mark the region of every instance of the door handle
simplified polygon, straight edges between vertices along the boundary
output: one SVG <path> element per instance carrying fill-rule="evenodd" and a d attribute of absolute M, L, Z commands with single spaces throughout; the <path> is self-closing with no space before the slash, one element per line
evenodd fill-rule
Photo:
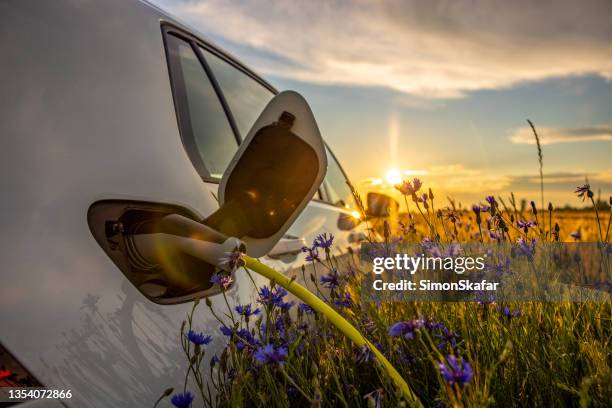
<path fill-rule="evenodd" d="M 285 237 L 281 238 L 268 254 L 269 257 L 274 258 L 278 258 L 285 255 L 293 255 L 297 254 L 301 252 L 302 248 L 306 246 L 306 242 L 305 239 L 292 236 L 286 234 Z"/>

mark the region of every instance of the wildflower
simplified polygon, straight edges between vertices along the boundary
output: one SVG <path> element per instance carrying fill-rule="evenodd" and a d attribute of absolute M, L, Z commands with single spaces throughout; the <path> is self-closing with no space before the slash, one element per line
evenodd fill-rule
<path fill-rule="evenodd" d="M 289 293 L 283 288 L 279 288 L 271 289 L 265 286 L 260 289 L 258 302 L 264 305 L 270 305 L 278 307 L 286 310 L 292 307 L 294 303 L 292 302 L 284 302 L 283 298 Z"/>
<path fill-rule="evenodd" d="M 247 330 L 243 328 L 236 332 L 236 348 L 240 351 L 246 348 L 253 347 L 259 345 L 259 343 L 252 333 Z"/>
<path fill-rule="evenodd" d="M 414 339 L 416 332 L 421 328 L 422 324 L 422 320 L 412 320 L 406 321 L 398 322 L 392 325 L 389 329 L 388 336 L 403 336 L 405 339 L 410 340 Z"/>
<path fill-rule="evenodd" d="M 313 248 L 317 248 L 317 247 L 325 250 L 329 250 L 333 244 L 334 236 L 330 233 L 328 238 L 327 236 L 327 233 L 319 234 L 315 239 L 313 243 Z"/>
<path fill-rule="evenodd" d="M 421 187 L 422 183 L 418 178 L 414 178 L 412 184 L 408 181 L 403 181 L 402 184 L 395 185 L 395 187 L 401 194 L 406 195 L 415 195 Z"/>
<path fill-rule="evenodd" d="M 457 222 L 458 218 L 457 214 L 452 210 L 449 209 L 446 213 L 445 216 L 446 219 L 453 224 Z"/>
<path fill-rule="evenodd" d="M 212 336 L 210 335 L 204 335 L 206 334 L 200 332 L 196 332 L 193 330 L 189 330 L 186 336 L 187 339 L 191 342 L 196 345 L 205 345 L 209 344 L 212 340 Z"/>
<path fill-rule="evenodd" d="M 218 364 L 220 360 L 218 356 L 216 354 L 211 358 L 210 363 L 210 367 L 213 368 Z"/>
<path fill-rule="evenodd" d="M 254 315 L 256 315 L 260 314 L 260 310 L 261 309 L 257 308 L 253 311 L 252 308 L 251 304 L 246 304 L 248 305 L 239 305 L 235 307 L 236 312 L 241 315 L 248 319 L 249 318 Z"/>
<path fill-rule="evenodd" d="M 492 208 L 493 207 L 497 204 L 495 199 L 494 196 L 488 196 L 485 198 L 485 202 L 486 200 Z"/>
<path fill-rule="evenodd" d="M 580 227 L 575 231 L 570 233 L 570 236 L 576 240 L 581 240 L 582 238 L 581 229 Z"/>
<path fill-rule="evenodd" d="M 337 270 L 333 269 L 329 274 L 323 275 L 320 279 L 320 281 L 323 286 L 328 288 L 332 290 L 336 289 L 340 284 L 340 276 Z"/>
<path fill-rule="evenodd" d="M 336 300 L 334 303 L 335 305 L 339 307 L 350 308 L 352 305 L 352 300 L 350 294 L 347 292 L 344 297 L 343 299 Z"/>
<path fill-rule="evenodd" d="M 233 330 L 230 328 L 224 325 L 225 326 L 222 326 L 218 329 L 226 336 L 230 336 L 233 334 Z"/>
<path fill-rule="evenodd" d="M 175 394 L 171 399 L 171 403 L 177 408 L 186 408 L 190 407 L 194 397 L 190 392 L 184 392 L 186 393 L 179 394 Z"/>
<path fill-rule="evenodd" d="M 359 363 L 366 363 L 373 359 L 375 356 L 374 354 L 368 345 L 364 345 L 358 350 L 357 361 Z"/>
<path fill-rule="evenodd" d="M 516 317 L 518 317 L 522 314 L 521 310 L 517 310 L 511 311 L 507 306 L 502 309 L 502 314 L 509 319 Z"/>
<path fill-rule="evenodd" d="M 225 252 L 224 256 L 220 257 L 218 261 L 221 266 L 227 266 L 228 269 L 233 271 L 240 266 L 244 266 L 245 264 L 244 258 L 245 254 L 236 248 L 234 251 L 229 252 Z"/>
<path fill-rule="evenodd" d="M 448 365 L 444 362 L 439 362 L 439 369 L 442 376 L 446 383 L 451 384 L 457 384 L 460 386 L 464 386 L 472 380 L 473 376 L 473 372 L 468 362 L 467 361 L 459 360 L 453 355 L 449 355 L 447 358 Z"/>
<path fill-rule="evenodd" d="M 230 287 L 233 282 L 233 278 L 231 276 L 223 274 L 224 273 L 216 273 L 211 276 L 210 282 L 221 287 L 225 290 L 226 290 Z"/>
<path fill-rule="evenodd" d="M 366 399 L 368 408 L 380 408 L 381 406 L 382 394 L 383 389 L 377 389 L 365 395 L 364 395 L 363 399 Z"/>
<path fill-rule="evenodd" d="M 282 346 L 276 347 L 272 344 L 265 344 L 267 345 L 258 348 L 254 354 L 254 357 L 257 362 L 261 364 L 281 364 L 288 355 L 287 348 Z"/>
<path fill-rule="evenodd" d="M 580 199 L 581 197 L 583 202 L 587 198 L 592 198 L 594 195 L 590 188 L 590 183 L 586 183 L 582 186 L 577 187 L 577 188 L 575 192 Z"/>
<path fill-rule="evenodd" d="M 305 246 L 303 247 L 302 247 L 301 251 L 307 254 L 305 258 L 306 262 L 311 262 L 320 261 L 318 250 L 316 246 L 310 247 Z"/>
<path fill-rule="evenodd" d="M 517 245 L 512 248 L 511 252 L 516 256 L 526 256 L 529 260 L 533 259 L 534 253 L 535 255 L 536 243 L 535 238 L 532 238 L 530 244 L 523 237 L 519 237 L 517 241 Z"/>
<path fill-rule="evenodd" d="M 298 307 L 301 311 L 307 314 L 311 314 L 314 313 L 314 309 L 312 307 L 305 303 L 300 303 Z"/>
<path fill-rule="evenodd" d="M 527 229 L 531 227 L 533 227 L 537 224 L 532 220 L 528 221 L 522 220 L 517 220 L 517 226 L 527 232 Z"/>
<path fill-rule="evenodd" d="M 457 341 L 460 337 L 458 334 L 452 331 L 445 327 L 442 327 L 439 333 L 433 335 L 442 341 L 438 345 L 438 349 L 444 349 L 448 343 L 454 350 L 457 346 Z"/>
<path fill-rule="evenodd" d="M 480 215 L 481 211 L 481 206 L 476 204 L 475 203 L 472 207 L 472 211 L 478 216 Z"/>

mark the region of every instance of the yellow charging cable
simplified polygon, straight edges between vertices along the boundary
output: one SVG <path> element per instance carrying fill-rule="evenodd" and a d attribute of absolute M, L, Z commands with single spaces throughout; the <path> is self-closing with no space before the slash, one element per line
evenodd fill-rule
<path fill-rule="evenodd" d="M 421 402 L 398 372 L 377 348 L 370 342 L 352 325 L 331 307 L 324 302 L 304 287 L 280 273 L 255 259 L 244 255 L 245 267 L 275 282 L 297 297 L 316 311 L 322 314 L 335 326 L 358 346 L 367 346 L 373 353 L 378 361 L 400 389 L 408 402 L 417 407 L 422 407 Z"/>

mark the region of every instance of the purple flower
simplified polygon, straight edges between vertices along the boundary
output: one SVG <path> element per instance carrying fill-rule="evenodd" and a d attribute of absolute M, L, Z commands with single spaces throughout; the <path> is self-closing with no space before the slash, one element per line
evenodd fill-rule
<path fill-rule="evenodd" d="M 512 311 L 506 306 L 507 307 L 503 307 L 502 312 L 503 315 L 509 319 L 516 318 L 514 317 L 518 317 L 522 314 L 521 310 L 516 310 Z"/>
<path fill-rule="evenodd" d="M 236 267 L 245 265 L 244 256 L 246 255 L 237 249 L 230 252 L 226 252 L 223 256 L 218 259 L 219 265 L 226 266 L 228 269 L 233 271 Z"/>
<path fill-rule="evenodd" d="M 535 253 L 536 247 L 536 243 L 535 238 L 532 238 L 530 242 L 529 242 L 522 237 L 519 237 L 517 241 L 517 245 L 513 247 L 511 251 L 513 255 L 518 256 L 524 256 L 531 260 L 532 260 Z"/>
<path fill-rule="evenodd" d="M 467 361 L 459 360 L 453 355 L 449 355 L 447 358 L 448 365 L 444 362 L 439 362 L 439 370 L 445 382 L 451 385 L 456 384 L 463 386 L 470 382 L 473 377 L 473 372 L 468 362 Z"/>
<path fill-rule="evenodd" d="M 211 358 L 210 363 L 210 367 L 213 368 L 218 364 L 220 360 L 218 356 L 216 354 Z"/>
<path fill-rule="evenodd" d="M 435 334 L 433 335 L 442 341 L 438 344 L 438 348 L 444 349 L 448 343 L 454 350 L 457 346 L 457 341 L 460 337 L 458 334 L 452 331 L 445 327 L 442 327 L 440 333 Z"/>
<path fill-rule="evenodd" d="M 368 345 L 364 345 L 358 350 L 357 361 L 359 363 L 366 363 L 376 357 Z"/>
<path fill-rule="evenodd" d="M 481 210 L 481 209 L 480 205 L 478 205 L 474 204 L 472 207 L 473 212 L 478 215 L 480 214 Z"/>
<path fill-rule="evenodd" d="M 311 314 L 314 313 L 314 309 L 312 307 L 305 303 L 300 303 L 298 307 L 301 311 L 307 314 Z"/>
<path fill-rule="evenodd" d="M 187 339 L 191 342 L 197 345 L 205 345 L 209 344 L 212 340 L 212 336 L 210 335 L 206 335 L 203 333 L 199 333 L 192 330 L 189 330 L 186 336 Z"/>
<path fill-rule="evenodd" d="M 408 181 L 403 181 L 402 184 L 395 185 L 395 187 L 401 194 L 406 195 L 415 195 L 416 192 L 421 188 L 422 184 L 421 180 L 417 179 L 419 178 L 414 178 L 412 184 Z"/>
<path fill-rule="evenodd" d="M 186 408 L 190 407 L 192 402 L 194 398 L 192 394 L 189 392 L 184 392 L 186 393 L 179 394 L 175 394 L 171 399 L 171 403 L 177 408 Z"/>
<path fill-rule="evenodd" d="M 226 290 L 230 287 L 233 282 L 233 278 L 231 276 L 223 274 L 224 273 L 216 273 L 211 276 L 210 282 L 221 287 L 225 290 Z"/>
<path fill-rule="evenodd" d="M 323 286 L 328 288 L 332 290 L 336 289 L 340 284 L 340 276 L 337 270 L 333 269 L 329 274 L 323 275 L 320 279 L 320 281 Z"/>
<path fill-rule="evenodd" d="M 310 247 L 303 246 L 305 247 L 302 247 L 301 251 L 307 254 L 305 258 L 306 262 L 311 262 L 320 261 L 319 255 L 318 253 L 318 249 L 316 246 Z"/>
<path fill-rule="evenodd" d="M 494 196 L 487 196 L 485 199 L 489 204 L 492 207 L 496 206 L 496 204 L 497 204 L 495 199 Z"/>
<path fill-rule="evenodd" d="M 257 362 L 261 364 L 281 364 L 288 355 L 287 348 L 282 346 L 276 347 L 272 344 L 265 344 L 267 345 L 258 348 L 254 353 L 254 357 Z"/>
<path fill-rule="evenodd" d="M 389 329 L 388 336 L 403 336 L 405 339 L 410 340 L 414 339 L 415 333 L 423 326 L 423 321 L 419 319 L 414 320 L 398 322 L 392 325 Z"/>
<path fill-rule="evenodd" d="M 259 345 L 259 343 L 252 333 L 247 330 L 243 328 L 236 332 L 236 348 L 240 351 L 246 348 L 251 348 Z"/>
<path fill-rule="evenodd" d="M 534 227 L 536 225 L 534 221 L 530 220 L 530 221 L 521 220 L 517 220 L 517 223 L 518 227 L 525 230 L 530 227 Z"/>
<path fill-rule="evenodd" d="M 588 196 L 588 198 L 592 198 L 594 194 L 590 189 L 590 183 L 586 183 L 582 186 L 577 187 L 576 191 L 575 192 L 580 199 L 581 197 L 583 202 Z"/>
<path fill-rule="evenodd" d="M 334 304 L 339 307 L 348 308 L 352 307 L 352 299 L 350 293 L 346 292 L 344 297 L 335 301 Z"/>
<path fill-rule="evenodd" d="M 315 239 L 313 243 L 313 248 L 317 248 L 317 247 L 322 249 L 329 250 L 331 247 L 333 243 L 334 237 L 331 233 L 328 238 L 327 233 L 323 233 L 323 234 L 318 235 Z"/>
<path fill-rule="evenodd" d="M 274 289 L 271 289 L 265 286 L 260 289 L 258 302 L 264 305 L 270 305 L 278 307 L 282 309 L 288 310 L 293 306 L 294 302 L 284 302 L 283 298 L 289 293 L 283 288 L 278 287 Z"/>
<path fill-rule="evenodd" d="M 241 315 L 248 319 L 249 318 L 254 315 L 256 315 L 260 314 L 260 310 L 261 309 L 257 308 L 253 311 L 252 308 L 251 304 L 246 304 L 248 305 L 239 305 L 235 307 L 236 312 Z"/>
<path fill-rule="evenodd" d="M 582 238 L 581 229 L 580 227 L 575 231 L 570 233 L 570 236 L 576 240 L 581 240 Z"/>

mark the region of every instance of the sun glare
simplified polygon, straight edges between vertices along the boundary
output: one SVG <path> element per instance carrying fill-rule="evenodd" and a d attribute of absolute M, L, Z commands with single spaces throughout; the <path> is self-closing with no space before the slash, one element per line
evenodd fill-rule
<path fill-rule="evenodd" d="M 386 182 L 392 185 L 398 184 L 401 183 L 402 179 L 400 171 L 396 169 L 391 169 L 386 172 L 385 177 Z"/>

